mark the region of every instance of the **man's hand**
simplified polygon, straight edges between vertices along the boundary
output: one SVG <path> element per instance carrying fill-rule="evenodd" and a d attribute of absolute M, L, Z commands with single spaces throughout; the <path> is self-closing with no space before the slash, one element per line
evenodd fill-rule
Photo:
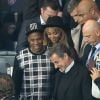
<path fill-rule="evenodd" d="M 94 80 L 98 78 L 100 78 L 100 70 L 96 69 L 97 68 L 93 68 L 89 71 L 91 71 L 91 75 L 90 75 L 92 78 Z"/>

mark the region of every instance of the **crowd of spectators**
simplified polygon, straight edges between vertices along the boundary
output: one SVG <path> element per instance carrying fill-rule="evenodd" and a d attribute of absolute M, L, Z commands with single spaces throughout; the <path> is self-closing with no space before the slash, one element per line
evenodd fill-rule
<path fill-rule="evenodd" d="M 79 100 L 100 100 L 100 0 L 21 0 L 23 1 L 17 0 L 1 0 L 0 3 L 0 52 L 4 51 L 8 53 L 2 56 L 1 57 L 2 53 L 0 53 L 0 58 L 7 56 L 9 56 L 8 51 L 12 51 L 10 55 L 14 52 L 13 64 L 11 65 L 5 60 L 5 67 L 9 69 L 9 72 L 0 72 L 0 99 L 3 100 L 74 100 L 72 99 Z"/>

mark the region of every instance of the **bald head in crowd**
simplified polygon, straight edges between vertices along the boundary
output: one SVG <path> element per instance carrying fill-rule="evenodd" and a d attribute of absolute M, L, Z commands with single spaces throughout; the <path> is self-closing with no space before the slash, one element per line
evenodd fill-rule
<path fill-rule="evenodd" d="M 95 17 L 95 13 L 96 9 L 95 10 L 96 6 L 96 5 L 94 1 L 92 0 L 81 0 L 81 1 L 78 6 L 78 10 L 77 8 L 78 12 L 78 16 L 79 15 L 78 21 L 80 24 L 84 24 L 88 19 L 93 19 L 97 20 L 96 15 Z"/>
<path fill-rule="evenodd" d="M 90 19 L 92 20 L 88 20 L 84 25 L 82 30 L 83 32 L 84 41 L 92 45 L 95 45 L 100 42 L 100 25 L 97 21 Z"/>

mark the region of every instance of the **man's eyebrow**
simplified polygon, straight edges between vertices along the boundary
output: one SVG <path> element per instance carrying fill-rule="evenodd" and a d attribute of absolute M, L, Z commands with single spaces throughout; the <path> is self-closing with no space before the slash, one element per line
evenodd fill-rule
<path fill-rule="evenodd" d="M 80 16 L 78 14 L 74 14 L 76 15 L 72 15 L 75 16 Z"/>
<path fill-rule="evenodd" d="M 92 35 L 90 35 L 83 35 L 83 37 L 88 37 Z"/>
<path fill-rule="evenodd" d="M 83 16 L 85 14 L 78 14 L 78 16 Z"/>

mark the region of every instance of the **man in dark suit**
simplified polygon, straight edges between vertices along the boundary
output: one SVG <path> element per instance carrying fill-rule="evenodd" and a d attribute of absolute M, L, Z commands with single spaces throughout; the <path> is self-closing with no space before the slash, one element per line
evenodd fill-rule
<path fill-rule="evenodd" d="M 100 13 L 99 15 L 98 10 L 94 1 L 92 0 L 70 0 L 69 4 L 68 5 L 67 10 L 74 19 L 78 24 L 78 26 L 72 29 L 71 32 L 72 38 L 74 42 L 75 46 L 75 48 L 77 51 L 80 57 L 82 57 L 84 52 L 85 46 L 88 44 L 84 43 L 83 38 L 82 27 L 86 21 L 90 19 L 94 19 L 98 21 L 99 23 L 100 19 L 99 20 L 100 16 Z"/>
<path fill-rule="evenodd" d="M 100 15 L 99 10 L 96 5 L 94 1 L 92 0 L 82 0 L 79 4 L 77 10 L 78 8 L 78 12 L 79 18 L 78 16 L 78 21 L 81 25 L 83 22 L 83 24 L 88 20 L 93 19 L 97 21 L 99 24 L 100 20 Z M 83 57 L 81 58 L 85 60 L 82 61 L 84 61 L 84 65 L 88 57 L 88 55 L 91 49 L 90 46 L 87 46 L 84 50 Z M 86 44 L 89 42 L 85 43 Z M 83 35 L 83 32 L 82 33 Z M 84 44 L 84 41 L 83 42 Z"/>
<path fill-rule="evenodd" d="M 48 18 L 48 17 L 57 16 L 57 15 L 59 8 L 58 4 L 52 0 L 48 1 L 50 0 L 43 0 L 45 1 L 41 4 L 41 8 L 40 11 L 41 9 L 41 14 L 38 16 L 24 21 L 23 26 L 22 24 L 22 28 L 19 34 L 18 40 L 17 51 L 18 51 L 25 48 L 26 46 L 26 41 L 27 41 L 25 33 L 27 32 L 25 32 L 26 30 L 26 25 L 29 24 L 31 23 L 29 22 L 33 22 L 31 21 L 38 23 L 38 24 L 42 24 L 42 25 L 46 24 L 46 22 Z"/>
<path fill-rule="evenodd" d="M 100 100 L 100 88 L 99 90 L 100 86 L 100 25 L 97 21 L 93 20 L 89 20 L 84 24 L 83 29 L 83 35 L 85 42 L 87 42 L 92 46 L 91 50 L 88 54 L 88 59 L 86 61 L 87 68 L 88 68 L 90 72 L 91 70 L 92 83 L 92 87 L 91 92 L 92 90 L 92 96 L 96 98 L 99 98 Z"/>
<path fill-rule="evenodd" d="M 70 24 L 71 32 L 72 39 L 74 43 L 74 46 L 76 50 L 80 57 L 80 50 L 82 39 L 81 25 L 78 23 L 78 19 L 79 15 L 78 17 L 77 7 L 81 1 L 82 0 L 70 0 L 66 6 L 66 9 L 67 11 L 73 19 L 73 21 L 72 19 L 70 23 L 72 24 Z"/>
<path fill-rule="evenodd" d="M 23 20 L 27 20 L 35 17 L 39 14 L 39 11 L 41 0 L 23 0 L 23 4 L 24 3 L 22 8 L 23 10 L 22 9 L 23 13 L 22 11 L 23 15 Z"/>
<path fill-rule="evenodd" d="M 58 44 L 56 45 L 50 49 L 49 55 L 52 63 L 54 63 L 56 69 L 58 69 L 58 72 L 56 74 L 55 79 L 56 77 L 55 82 L 55 86 L 54 91 L 53 100 L 97 100 L 95 99 L 91 96 L 91 79 L 87 69 L 80 64 L 78 57 L 77 58 L 75 51 L 74 53 L 73 49 L 68 47 L 63 44 Z"/>

